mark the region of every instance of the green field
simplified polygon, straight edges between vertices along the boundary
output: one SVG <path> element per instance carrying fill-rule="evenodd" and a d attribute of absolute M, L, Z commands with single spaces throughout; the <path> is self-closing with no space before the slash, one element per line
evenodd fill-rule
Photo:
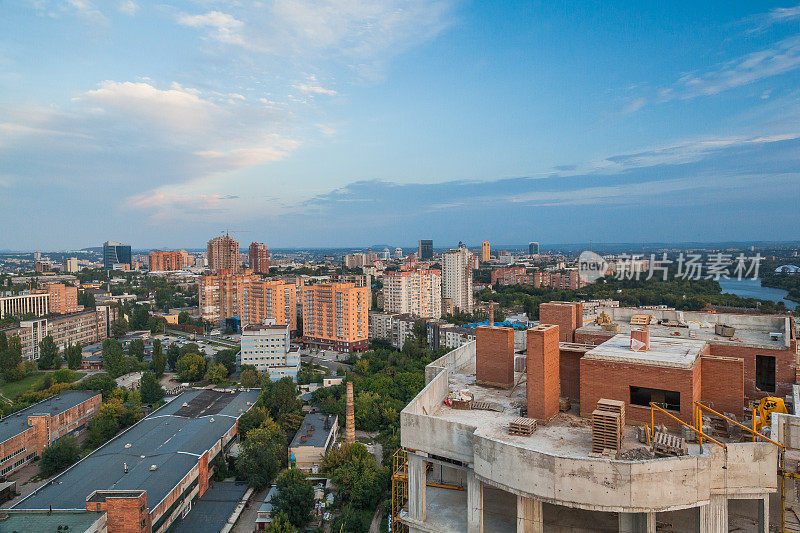
<path fill-rule="evenodd" d="M 12 400 L 23 393 L 36 388 L 40 383 L 45 373 L 40 371 L 38 371 L 27 376 L 20 381 L 0 384 L 0 393 L 7 398 Z"/>

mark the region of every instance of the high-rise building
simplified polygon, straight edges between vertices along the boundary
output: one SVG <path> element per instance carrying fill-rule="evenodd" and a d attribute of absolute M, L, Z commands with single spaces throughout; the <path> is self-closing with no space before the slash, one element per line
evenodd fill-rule
<path fill-rule="evenodd" d="M 433 259 L 433 240 L 419 240 L 418 249 L 418 259 L 421 260 Z"/>
<path fill-rule="evenodd" d="M 73 286 L 69 286 L 59 283 L 52 283 L 45 286 L 45 289 L 49 295 L 49 309 L 50 313 L 63 314 L 74 313 L 83 309 L 78 307 L 77 294 L 77 287 Z"/>
<path fill-rule="evenodd" d="M 530 242 L 529 245 L 529 255 L 538 255 L 539 253 L 539 243 L 537 242 Z"/>
<path fill-rule="evenodd" d="M 369 287 L 357 287 L 351 283 L 320 283 L 301 287 L 301 295 L 303 322 L 303 342 L 307 345 L 332 348 L 338 351 L 361 351 L 368 348 L 368 319 L 370 292 Z"/>
<path fill-rule="evenodd" d="M 129 270 L 131 266 L 131 246 L 120 243 L 118 242 L 108 241 L 103 244 L 103 256 L 104 268 L 107 270 L 122 269 L 125 267 L 115 267 L 115 265 L 127 265 Z"/>
<path fill-rule="evenodd" d="M 212 239 L 207 243 L 207 255 L 208 267 L 214 272 L 225 270 L 236 272 L 240 271 L 239 242 L 231 238 L 226 234 Z"/>
<path fill-rule="evenodd" d="M 283 280 L 267 280 L 253 274 L 249 270 L 239 273 L 224 271 L 201 276 L 199 284 L 199 299 L 200 317 L 218 325 L 228 318 L 239 317 L 243 325 L 262 325 L 268 319 L 279 325 L 286 325 L 292 330 L 296 329 L 296 290 L 294 282 Z"/>
<path fill-rule="evenodd" d="M 368 253 L 358 253 L 348 254 L 344 256 L 343 260 L 345 268 L 360 268 L 371 265 L 378 259 L 378 255 L 374 253 L 370 252 Z"/>
<path fill-rule="evenodd" d="M 394 257 L 395 259 L 399 259 L 403 258 L 403 251 L 401 247 L 396 247 L 394 253 Z"/>
<path fill-rule="evenodd" d="M 448 301 L 448 309 L 469 313 L 473 313 L 473 282 L 472 275 L 474 263 L 473 255 L 466 247 L 461 246 L 447 251 L 442 254 L 442 299 Z"/>
<path fill-rule="evenodd" d="M 63 271 L 67 273 L 78 273 L 78 261 L 76 257 L 71 257 L 73 258 L 68 258 L 63 261 Z"/>
<path fill-rule="evenodd" d="M 151 272 L 157 272 L 181 270 L 191 265 L 187 250 L 179 250 L 177 251 L 161 251 L 151 252 L 148 257 L 148 267 Z"/>
<path fill-rule="evenodd" d="M 482 247 L 481 252 L 482 250 L 481 260 L 484 262 L 488 262 L 491 258 L 491 246 L 489 241 L 483 241 L 482 243 Z"/>
<path fill-rule="evenodd" d="M 384 311 L 392 313 L 407 313 L 421 317 L 432 318 L 439 318 L 441 314 L 441 296 L 442 274 L 440 270 L 416 269 L 418 270 L 386 272 L 383 282 L 384 306 Z"/>
<path fill-rule="evenodd" d="M 263 243 L 252 242 L 249 248 L 249 260 L 250 268 L 256 273 L 262 273 L 269 274 L 269 251 L 267 245 Z"/>

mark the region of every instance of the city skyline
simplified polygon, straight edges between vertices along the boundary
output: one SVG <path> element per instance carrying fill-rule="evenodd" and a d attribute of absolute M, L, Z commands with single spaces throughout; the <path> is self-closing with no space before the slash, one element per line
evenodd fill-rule
<path fill-rule="evenodd" d="M 7 84 L 0 106 L 0 208 L 3 222 L 27 220 L 24 230 L 0 234 L 0 249 L 77 249 L 112 238 L 142 248 L 172 248 L 201 243 L 226 225 L 255 232 L 272 247 L 360 246 L 365 242 L 415 243 L 421 235 L 437 242 L 527 242 L 532 236 L 542 242 L 664 242 L 792 239 L 800 218 L 795 206 L 800 190 L 797 169 L 799 147 L 800 5 L 769 3 L 702 7 L 687 2 L 655 7 L 626 4 L 565 7 L 522 3 L 497 5 L 435 0 L 375 0 L 357 8 L 341 2 L 288 2 L 257 8 L 249 4 L 169 2 L 156 5 L 133 0 L 114 3 L 24 3 L 7 6 L 0 46 L 0 75 Z"/>

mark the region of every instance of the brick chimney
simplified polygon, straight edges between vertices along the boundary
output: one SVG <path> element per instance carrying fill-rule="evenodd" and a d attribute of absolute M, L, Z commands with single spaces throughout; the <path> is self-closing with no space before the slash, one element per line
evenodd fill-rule
<path fill-rule="evenodd" d="M 513 387 L 514 377 L 514 328 L 478 326 L 476 330 L 476 382 L 481 385 L 498 387 L 507 389 Z"/>
<path fill-rule="evenodd" d="M 560 336 L 560 342 L 574 342 L 574 334 L 575 330 L 583 325 L 583 306 L 581 302 L 562 302 L 554 301 L 540 304 L 539 311 L 540 324 L 554 324 L 559 326 Z"/>
<path fill-rule="evenodd" d="M 559 372 L 559 325 L 542 324 L 527 330 L 527 401 L 528 417 L 545 420 L 549 420 L 559 412 L 560 377 Z"/>
<path fill-rule="evenodd" d="M 649 329 L 645 328 L 637 328 L 631 330 L 630 343 L 631 350 L 639 352 L 644 351 L 648 351 L 650 347 L 650 342 Z"/>
<path fill-rule="evenodd" d="M 494 326 L 494 302 L 489 302 L 489 317 L 488 324 L 490 327 Z"/>

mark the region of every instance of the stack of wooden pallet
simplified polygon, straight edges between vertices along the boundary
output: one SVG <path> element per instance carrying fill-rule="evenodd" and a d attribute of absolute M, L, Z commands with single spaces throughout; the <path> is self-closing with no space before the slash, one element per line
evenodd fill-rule
<path fill-rule="evenodd" d="M 595 453 L 600 453 L 605 449 L 620 450 L 622 446 L 625 419 L 624 406 L 624 402 L 612 400 L 601 399 L 592 414 L 592 451 Z"/>
<path fill-rule="evenodd" d="M 671 456 L 683 456 L 688 454 L 688 449 L 686 441 L 683 438 L 662 432 L 656 432 L 653 437 L 652 449 L 656 456 L 660 457 Z"/>
<path fill-rule="evenodd" d="M 536 420 L 524 417 L 516 417 L 510 423 L 509 430 L 509 434 L 513 435 L 530 436 L 536 428 Z"/>

